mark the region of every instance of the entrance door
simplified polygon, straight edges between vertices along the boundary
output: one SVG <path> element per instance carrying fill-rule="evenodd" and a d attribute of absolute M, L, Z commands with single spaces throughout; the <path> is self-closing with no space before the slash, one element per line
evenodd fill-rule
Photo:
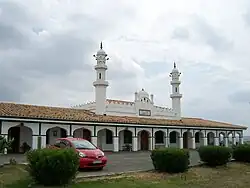
<path fill-rule="evenodd" d="M 149 140 L 148 142 L 149 137 L 148 132 L 144 131 L 142 131 L 141 134 L 141 150 L 148 150 L 149 149 L 148 145 L 149 147 Z"/>
<path fill-rule="evenodd" d="M 11 140 L 13 139 L 13 141 L 11 145 L 12 151 L 10 152 L 17 153 L 19 152 L 20 144 L 20 127 L 11 127 L 8 132 L 8 139 Z"/>

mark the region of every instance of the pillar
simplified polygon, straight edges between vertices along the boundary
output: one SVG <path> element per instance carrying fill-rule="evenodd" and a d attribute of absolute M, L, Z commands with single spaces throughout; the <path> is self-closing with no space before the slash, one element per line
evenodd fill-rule
<path fill-rule="evenodd" d="M 155 137 L 153 135 L 151 139 L 152 150 L 156 149 L 155 148 Z"/>
<path fill-rule="evenodd" d="M 169 137 L 167 135 L 165 138 L 165 147 L 169 147 Z"/>
<path fill-rule="evenodd" d="M 182 149 L 183 149 L 183 137 L 179 137 L 179 148 Z"/>
<path fill-rule="evenodd" d="M 224 143 L 225 147 L 228 147 L 228 137 L 224 137 Z"/>
<path fill-rule="evenodd" d="M 138 142 L 137 137 L 133 137 L 132 146 L 132 151 L 138 151 L 138 145 L 137 147 Z"/>
<path fill-rule="evenodd" d="M 203 137 L 202 140 L 203 138 L 203 146 L 207 146 L 207 137 Z"/>
<path fill-rule="evenodd" d="M 152 142 L 153 144 L 154 137 L 149 137 L 149 148 L 150 152 L 153 148 Z"/>
<path fill-rule="evenodd" d="M 41 148 L 46 148 L 46 136 L 41 136 Z"/>
<path fill-rule="evenodd" d="M 214 137 L 214 144 L 215 146 L 219 146 L 219 138 L 218 137 Z"/>
<path fill-rule="evenodd" d="M 196 149 L 195 137 L 193 137 L 195 136 L 191 137 L 191 149 Z"/>
<path fill-rule="evenodd" d="M 242 135 L 240 138 L 239 136 L 239 144 L 243 144 L 244 142 Z"/>
<path fill-rule="evenodd" d="M 112 151 L 117 152 L 119 152 L 119 139 L 118 138 L 120 137 L 113 137 L 114 150 Z"/>
<path fill-rule="evenodd" d="M 38 147 L 38 137 L 40 136 L 34 136 L 33 134 L 32 139 L 32 144 L 31 148 L 33 149 L 37 149 Z"/>
<path fill-rule="evenodd" d="M 236 145 L 236 137 L 233 136 L 232 139 L 232 145 Z"/>

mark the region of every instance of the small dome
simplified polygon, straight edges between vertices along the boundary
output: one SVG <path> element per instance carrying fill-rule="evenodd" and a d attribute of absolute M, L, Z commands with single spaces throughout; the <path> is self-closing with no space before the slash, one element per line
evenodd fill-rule
<path fill-rule="evenodd" d="M 174 61 L 174 68 L 172 69 L 172 73 L 178 73 L 179 71 L 176 67 L 176 63 Z"/>
<path fill-rule="evenodd" d="M 144 97 L 150 98 L 149 97 L 149 95 L 143 88 L 140 92 L 139 90 L 138 96 L 139 94 L 139 98 Z"/>
<path fill-rule="evenodd" d="M 100 46 L 100 48 L 97 53 L 97 55 L 106 55 L 106 53 L 103 49 L 103 45 L 101 41 Z"/>

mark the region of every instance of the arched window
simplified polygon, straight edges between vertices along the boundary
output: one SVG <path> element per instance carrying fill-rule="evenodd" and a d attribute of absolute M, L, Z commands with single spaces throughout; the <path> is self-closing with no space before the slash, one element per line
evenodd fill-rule
<path fill-rule="evenodd" d="M 178 92 L 178 88 L 176 86 L 175 88 L 175 92 Z"/>
<path fill-rule="evenodd" d="M 99 79 L 101 79 L 101 73 L 99 73 Z"/>

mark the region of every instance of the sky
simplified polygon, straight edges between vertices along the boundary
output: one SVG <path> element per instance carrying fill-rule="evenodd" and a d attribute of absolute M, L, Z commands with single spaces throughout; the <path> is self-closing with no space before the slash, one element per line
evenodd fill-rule
<path fill-rule="evenodd" d="M 250 0 L 211 0 L 207 1 L 193 0 L 135 0 L 90 0 L 38 0 L 0 0 L 0 101 L 69 107 L 73 105 L 82 104 L 94 100 L 94 90 L 93 83 L 96 75 L 93 67 L 96 62 L 93 56 L 99 48 L 99 44 L 103 40 L 103 47 L 110 59 L 107 63 L 108 68 L 107 77 L 110 85 L 107 89 L 107 97 L 113 99 L 134 100 L 134 92 L 143 88 L 149 93 L 154 94 L 155 105 L 171 107 L 171 100 L 169 96 L 171 92 L 170 79 L 169 74 L 172 70 L 174 60 L 181 73 L 181 82 L 180 91 L 183 95 L 182 101 L 182 117 L 197 117 L 250 126 L 250 72 Z M 245 134 L 250 135 L 250 129 Z"/>

